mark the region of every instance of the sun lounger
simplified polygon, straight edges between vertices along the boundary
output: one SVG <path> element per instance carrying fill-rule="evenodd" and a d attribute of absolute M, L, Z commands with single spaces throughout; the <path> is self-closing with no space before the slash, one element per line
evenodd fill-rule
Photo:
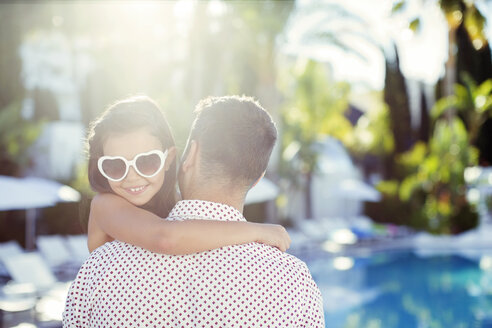
<path fill-rule="evenodd" d="M 20 254 L 7 258 L 4 261 L 6 268 L 14 281 L 20 283 L 29 283 L 34 285 L 39 290 L 44 290 L 55 284 L 57 280 L 49 268 L 44 261 L 40 254 L 33 252 Z"/>
<path fill-rule="evenodd" d="M 38 327 L 46 327 L 50 322 L 58 326 L 60 326 L 64 300 L 68 291 L 69 283 L 64 283 L 57 280 L 51 269 L 42 256 L 36 252 L 27 252 L 8 257 L 4 261 L 5 266 L 12 279 L 12 281 L 2 288 L 0 300 L 0 311 L 11 312 L 27 310 L 34 308 L 33 315 L 33 319 Z M 52 313 L 57 313 L 57 318 L 49 317 L 44 321 L 42 317 Z"/>
<path fill-rule="evenodd" d="M 87 235 L 70 235 L 66 236 L 66 243 L 69 250 L 72 255 L 72 260 L 80 266 L 90 255 L 88 250 L 87 241 Z"/>
<path fill-rule="evenodd" d="M 37 237 L 36 242 L 37 248 L 50 267 L 55 269 L 61 266 L 72 262 L 72 257 L 66 246 L 65 241 L 63 237 L 59 235 L 51 235 L 47 236 L 41 236 Z"/>
<path fill-rule="evenodd" d="M 15 241 L 7 241 L 9 242 L 0 243 L 0 277 L 6 280 L 9 279 L 9 274 L 4 264 L 4 259 L 18 255 L 23 253 L 23 250 L 19 244 Z"/>

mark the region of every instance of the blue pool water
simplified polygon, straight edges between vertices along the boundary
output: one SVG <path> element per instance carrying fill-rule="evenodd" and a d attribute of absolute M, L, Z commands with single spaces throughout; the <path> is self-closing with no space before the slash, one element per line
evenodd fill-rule
<path fill-rule="evenodd" d="M 340 258 L 325 256 L 305 260 L 323 295 L 326 327 L 341 328 L 427 328 L 464 328 L 468 327 L 479 328 L 492 327 L 492 257 L 482 257 L 482 269 L 479 261 L 455 255 L 437 255 L 426 257 L 417 256 L 412 251 L 379 253 L 364 257 Z"/>

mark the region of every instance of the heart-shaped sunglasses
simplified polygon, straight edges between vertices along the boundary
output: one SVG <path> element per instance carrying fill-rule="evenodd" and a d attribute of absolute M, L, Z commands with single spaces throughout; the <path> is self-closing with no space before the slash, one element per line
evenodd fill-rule
<path fill-rule="evenodd" d="M 143 177 L 148 178 L 155 176 L 161 171 L 164 166 L 168 151 L 163 152 L 160 150 L 153 150 L 148 152 L 138 154 L 130 161 L 120 156 L 103 156 L 98 159 L 98 169 L 103 176 L 109 180 L 116 182 L 123 180 L 127 175 L 130 167 L 133 167 L 138 174 Z"/>

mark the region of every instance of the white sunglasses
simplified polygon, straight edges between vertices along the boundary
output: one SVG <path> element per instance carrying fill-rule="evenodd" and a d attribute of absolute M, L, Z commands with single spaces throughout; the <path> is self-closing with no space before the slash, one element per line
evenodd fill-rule
<path fill-rule="evenodd" d="M 127 176 L 130 167 L 133 167 L 138 174 L 143 177 L 148 178 L 155 176 L 161 171 L 164 166 L 166 158 L 168 154 L 168 149 L 164 153 L 160 150 L 153 150 L 148 152 L 137 154 L 133 159 L 129 161 L 123 157 L 119 156 L 103 156 L 98 159 L 98 169 L 103 176 L 109 180 L 116 182 L 123 180 Z"/>

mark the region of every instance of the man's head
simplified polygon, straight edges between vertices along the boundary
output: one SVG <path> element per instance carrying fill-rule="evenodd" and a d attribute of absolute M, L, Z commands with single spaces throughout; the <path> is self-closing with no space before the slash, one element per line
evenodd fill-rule
<path fill-rule="evenodd" d="M 248 97 L 227 96 L 225 97 L 212 97 L 202 100 L 195 109 L 196 116 L 192 126 L 181 166 L 179 180 L 182 193 L 184 198 L 197 187 L 204 184 L 219 184 L 228 187 L 233 186 L 246 193 L 257 180 L 261 178 L 266 169 L 277 135 L 276 127 L 269 114 L 261 107 L 259 103 Z"/>

